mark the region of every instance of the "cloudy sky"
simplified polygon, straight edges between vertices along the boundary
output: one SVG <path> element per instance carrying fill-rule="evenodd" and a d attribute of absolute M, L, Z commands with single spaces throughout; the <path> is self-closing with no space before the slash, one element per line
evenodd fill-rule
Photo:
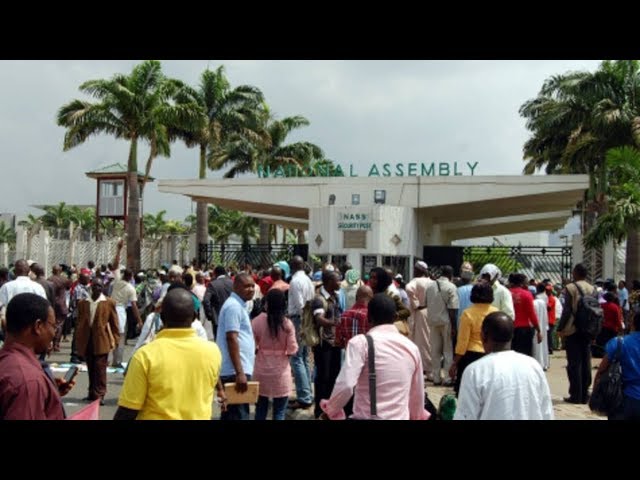
<path fill-rule="evenodd" d="M 518 175 L 523 168 L 522 145 L 529 136 L 517 109 L 527 100 L 535 97 L 546 77 L 572 70 L 596 70 L 598 61 L 248 61 L 189 60 L 185 61 L 162 61 L 164 74 L 197 86 L 202 70 L 224 64 L 232 87 L 247 83 L 262 90 L 273 112 L 279 117 L 304 115 L 312 124 L 292 134 L 291 141 L 305 140 L 318 144 L 332 161 L 345 165 L 353 164 L 359 175 L 366 175 L 372 163 L 385 163 L 478 162 L 475 175 Z M 108 78 L 117 73 L 128 73 L 138 61 L 0 61 L 0 155 L 2 195 L 0 212 L 11 212 L 21 217 L 29 213 L 40 214 L 29 205 L 65 203 L 71 204 L 93 204 L 95 200 L 95 181 L 85 177 L 84 172 L 117 162 L 127 164 L 128 142 L 103 135 L 89 139 L 86 143 L 67 152 L 62 151 L 64 129 L 55 125 L 56 112 L 64 104 L 75 98 L 90 99 L 79 92 L 78 86 L 86 80 Z M 197 178 L 198 151 L 177 143 L 172 146 L 171 158 L 156 158 L 152 175 L 159 179 Z M 196 209 L 187 198 L 158 192 L 154 182 L 145 191 L 145 212 L 168 211 L 167 218 L 182 219 Z M 139 148 L 139 164 L 143 164 L 148 152 L 146 145 Z M 209 172 L 209 177 L 220 176 L 221 172 Z"/>

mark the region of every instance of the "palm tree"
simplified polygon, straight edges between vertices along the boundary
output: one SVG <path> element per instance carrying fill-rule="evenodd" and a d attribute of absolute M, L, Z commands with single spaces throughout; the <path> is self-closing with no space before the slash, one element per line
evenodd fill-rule
<path fill-rule="evenodd" d="M 170 133 L 184 141 L 188 148 L 199 146 L 199 179 L 206 179 L 206 159 L 207 147 L 216 150 L 222 144 L 226 142 L 229 135 L 233 132 L 246 136 L 256 136 L 248 127 L 248 116 L 255 115 L 255 111 L 263 102 L 263 93 L 255 87 L 244 85 L 231 89 L 224 71 L 224 66 L 220 66 L 214 71 L 207 69 L 202 73 L 200 85 L 197 89 L 186 88 L 181 91 L 178 101 L 197 105 L 197 111 L 200 118 L 200 128 L 194 130 L 174 129 Z M 196 233 L 196 241 L 198 245 L 208 242 L 208 211 L 206 202 L 197 202 L 196 216 L 197 220 Z"/>
<path fill-rule="evenodd" d="M 138 172 L 137 152 L 139 139 L 150 143 L 151 149 L 146 171 L 150 171 L 152 159 L 158 154 L 169 154 L 167 128 L 178 125 L 194 127 L 199 119 L 188 104 L 174 105 L 169 101 L 179 93 L 182 83 L 176 80 L 167 79 L 162 73 L 160 61 L 145 61 L 134 67 L 130 75 L 117 74 L 109 80 L 90 80 L 80 86 L 81 91 L 98 99 L 99 103 L 92 103 L 80 100 L 74 100 L 60 108 L 57 119 L 58 125 L 65 127 L 64 151 L 80 145 L 93 135 L 104 133 L 129 141 L 130 145 L 127 166 L 129 193 L 127 220 L 127 265 L 137 271 L 140 267 L 140 224 Z"/>
<path fill-rule="evenodd" d="M 607 170 L 606 155 L 611 148 L 626 145 L 640 146 L 640 110 L 637 99 L 640 94 L 640 68 L 637 61 L 604 61 L 596 72 L 575 72 L 550 78 L 544 84 L 538 97 L 525 103 L 519 111 L 527 120 L 527 126 L 533 133 L 531 138 L 525 143 L 524 150 L 526 165 L 523 173 L 532 173 L 539 168 L 546 168 L 546 173 L 589 173 L 590 185 L 585 201 L 586 210 L 582 225 L 584 233 L 588 233 L 596 223 L 598 216 L 607 214 L 607 194 L 611 172 Z M 627 261 L 627 271 L 637 271 L 638 267 L 629 264 L 634 258 L 633 252 L 638 249 L 637 236 L 629 232 L 629 245 L 631 253 Z"/>
<path fill-rule="evenodd" d="M 6 225 L 4 221 L 0 221 L 0 244 L 15 245 L 16 239 L 16 233 L 14 229 Z"/>
<path fill-rule="evenodd" d="M 95 225 L 95 208 L 91 207 L 85 208 L 84 209 L 77 206 L 71 206 L 69 216 L 70 222 L 74 224 L 77 228 L 75 232 L 76 239 L 81 234 L 88 238 L 92 229 Z"/>
<path fill-rule="evenodd" d="M 212 149 L 209 158 L 209 167 L 216 170 L 231 166 L 223 177 L 232 178 L 240 174 L 250 172 L 257 172 L 258 168 L 271 169 L 288 166 L 301 169 L 314 165 L 318 162 L 326 162 L 322 149 L 313 143 L 307 142 L 298 142 L 291 144 L 285 144 L 286 137 L 295 129 L 309 125 L 309 121 L 303 116 L 287 117 L 281 120 L 276 120 L 270 116 L 267 108 L 261 114 L 249 118 L 255 123 L 253 130 L 261 133 L 256 136 L 250 137 L 239 134 L 231 135 L 228 141 L 217 149 Z M 260 243 L 269 243 L 269 225 L 266 221 L 260 220 Z"/>
<path fill-rule="evenodd" d="M 60 239 L 63 230 L 68 229 L 71 220 L 72 210 L 65 202 L 61 202 L 56 205 L 48 205 L 41 207 L 46 213 L 41 217 L 42 225 L 54 231 L 55 235 L 55 238 Z"/>
<path fill-rule="evenodd" d="M 608 210 L 598 218 L 594 228 L 585 236 L 585 245 L 590 248 L 601 247 L 609 241 L 614 240 L 620 243 L 627 237 L 627 259 L 625 273 L 627 279 L 640 279 L 638 269 L 640 261 L 638 248 L 634 248 L 637 244 L 637 239 L 633 239 L 631 235 L 637 235 L 637 230 L 640 226 L 640 151 L 636 148 L 627 146 L 613 149 L 607 153 L 607 166 L 612 180 L 609 191 L 608 200 Z"/>
<path fill-rule="evenodd" d="M 166 210 L 161 210 L 155 215 L 148 213 L 143 215 L 143 223 L 145 235 L 151 238 L 155 239 L 162 236 L 166 231 L 166 221 L 164 217 L 166 214 Z"/>

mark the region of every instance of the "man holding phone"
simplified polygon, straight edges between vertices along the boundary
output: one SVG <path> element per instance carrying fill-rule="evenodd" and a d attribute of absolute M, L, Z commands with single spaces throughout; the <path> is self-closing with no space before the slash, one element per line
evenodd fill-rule
<path fill-rule="evenodd" d="M 86 300 L 79 300 L 77 309 L 78 313 L 78 318 L 76 338 L 76 346 L 79 355 L 86 359 L 89 378 L 89 386 L 88 395 L 84 400 L 89 402 L 100 398 L 100 404 L 104 405 L 104 399 L 107 389 L 107 366 L 109 353 L 115 349 L 120 338 L 118 316 L 115 302 L 103 295 L 103 281 L 97 277 L 91 284 L 91 297 Z"/>
<path fill-rule="evenodd" d="M 67 394 L 75 384 L 72 377 L 68 380 L 55 377 L 40 364 L 37 356 L 46 352 L 55 334 L 56 324 L 54 310 L 46 299 L 34 293 L 24 293 L 14 296 L 8 304 L 6 312 L 6 324 L 7 334 L 6 341 L 0 352 L 0 420 L 61 420 L 65 418 L 61 397 Z"/>

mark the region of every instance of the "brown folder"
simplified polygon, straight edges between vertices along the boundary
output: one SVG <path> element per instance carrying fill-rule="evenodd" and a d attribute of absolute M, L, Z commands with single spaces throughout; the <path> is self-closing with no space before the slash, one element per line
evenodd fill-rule
<path fill-rule="evenodd" d="M 231 405 L 236 404 L 251 404 L 257 402 L 259 393 L 259 382 L 255 381 L 249 381 L 247 384 L 247 390 L 243 393 L 238 393 L 235 389 L 235 383 L 224 383 L 225 394 L 227 398 L 227 404 Z"/>

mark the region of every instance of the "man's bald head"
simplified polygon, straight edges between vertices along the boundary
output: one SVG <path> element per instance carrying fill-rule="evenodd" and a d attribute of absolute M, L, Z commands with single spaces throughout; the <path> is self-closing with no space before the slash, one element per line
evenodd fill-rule
<path fill-rule="evenodd" d="M 282 280 L 283 276 L 283 272 L 281 268 L 279 267 L 274 266 L 271 270 L 271 278 L 275 281 Z"/>
<path fill-rule="evenodd" d="M 163 324 L 170 328 L 188 328 L 194 320 L 194 306 L 193 297 L 191 293 L 185 289 L 181 288 L 176 288 L 168 292 L 163 299 L 161 317 Z"/>
<path fill-rule="evenodd" d="M 16 277 L 21 276 L 28 276 L 30 269 L 28 264 L 26 260 L 22 259 L 15 261 L 14 270 L 14 272 L 16 276 Z"/>
<path fill-rule="evenodd" d="M 370 287 L 366 285 L 361 285 L 358 289 L 356 293 L 356 302 L 361 303 L 367 304 L 373 297 L 373 292 Z"/>
<path fill-rule="evenodd" d="M 37 263 L 33 263 L 30 268 L 32 272 L 37 276 L 35 277 L 44 277 L 45 273 L 44 269 L 41 265 Z"/>
<path fill-rule="evenodd" d="M 488 353 L 510 349 L 514 331 L 513 320 L 504 312 L 499 311 L 488 314 L 483 321 L 481 329 L 481 335 L 485 351 Z"/>
<path fill-rule="evenodd" d="M 304 267 L 304 261 L 302 257 L 298 255 L 296 255 L 291 259 L 290 264 L 292 272 L 295 272 L 303 269 Z"/>

